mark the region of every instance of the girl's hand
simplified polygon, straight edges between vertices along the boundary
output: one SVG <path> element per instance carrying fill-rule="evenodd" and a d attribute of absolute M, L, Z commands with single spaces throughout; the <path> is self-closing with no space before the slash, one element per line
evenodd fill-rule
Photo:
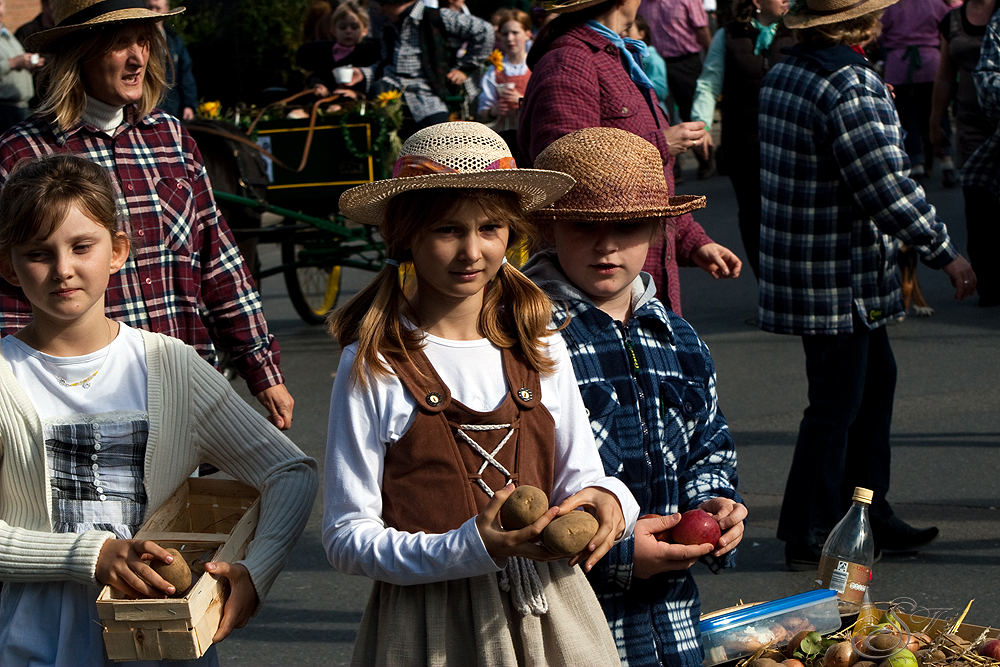
<path fill-rule="evenodd" d="M 458 69 L 454 69 L 446 75 L 447 80 L 452 84 L 458 86 L 464 84 L 468 77 L 465 73 Z"/>
<path fill-rule="evenodd" d="M 532 542 L 539 538 L 544 528 L 559 513 L 560 508 L 551 508 L 534 523 L 522 529 L 514 531 L 506 531 L 501 527 L 499 519 L 500 508 L 516 487 L 511 482 L 503 489 L 497 492 L 476 519 L 476 526 L 490 556 L 496 558 L 519 556 L 540 561 L 558 560 L 560 559 L 542 546 Z"/>
<path fill-rule="evenodd" d="M 662 572 L 688 569 L 703 556 L 712 551 L 708 544 L 698 545 L 682 545 L 660 540 L 664 532 L 680 522 L 681 514 L 677 513 L 672 515 L 648 515 L 639 519 L 636 524 L 634 532 L 633 576 L 641 579 L 645 579 Z"/>
<path fill-rule="evenodd" d="M 174 560 L 167 551 L 151 540 L 131 540 L 109 539 L 104 542 L 100 551 L 95 570 L 95 575 L 97 580 L 118 590 L 131 598 L 157 598 L 175 593 L 175 588 L 162 578 L 150 567 L 149 562 L 156 558 L 168 564 Z"/>
<path fill-rule="evenodd" d="M 330 94 L 328 87 L 321 83 L 315 85 L 314 89 L 314 93 L 316 97 L 321 98 L 327 98 Z"/>
<path fill-rule="evenodd" d="M 621 507 L 616 496 L 605 489 L 598 487 L 587 487 L 567 498 L 558 508 L 560 516 L 579 507 L 591 508 L 600 525 L 597 533 L 584 550 L 570 559 L 569 565 L 573 566 L 587 558 L 583 566 L 584 572 L 589 572 L 592 568 L 610 549 L 626 528 L 626 524 Z"/>
<path fill-rule="evenodd" d="M 702 503 L 699 508 L 711 514 L 719 522 L 722 535 L 711 555 L 719 557 L 735 548 L 741 540 L 744 532 L 744 520 L 748 514 L 747 508 L 742 504 L 723 497 L 716 497 Z"/>
<path fill-rule="evenodd" d="M 229 584 L 229 595 L 225 605 L 219 628 L 213 638 L 213 643 L 221 642 L 235 629 L 244 627 L 248 622 L 259 601 L 257 593 L 250 576 L 249 572 L 245 566 L 239 563 L 215 562 L 205 563 L 205 571 L 217 577 L 225 577 Z"/>

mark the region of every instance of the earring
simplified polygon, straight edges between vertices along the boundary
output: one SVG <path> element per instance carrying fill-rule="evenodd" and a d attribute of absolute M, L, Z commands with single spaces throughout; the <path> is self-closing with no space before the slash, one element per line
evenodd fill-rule
<path fill-rule="evenodd" d="M 756 10 L 757 15 L 762 13 L 762 10 L 758 7 Z"/>

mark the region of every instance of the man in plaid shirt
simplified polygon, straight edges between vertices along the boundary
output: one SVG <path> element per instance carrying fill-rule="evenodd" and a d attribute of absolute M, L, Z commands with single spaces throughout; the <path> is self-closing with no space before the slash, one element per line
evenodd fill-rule
<path fill-rule="evenodd" d="M 877 35 L 879 10 L 896 0 L 869 0 L 843 9 L 835 0 L 800 0 L 785 17 L 786 25 L 798 29 L 799 45 L 763 79 L 760 96 L 762 214 L 759 313 L 761 329 L 803 337 L 810 402 L 802 421 L 779 522 L 778 537 L 786 542 L 786 562 L 792 570 L 815 569 L 827 534 L 841 517 L 856 485 L 874 490 L 871 516 L 877 549 L 915 550 L 936 537 L 938 529 L 917 530 L 896 518 L 885 497 L 889 487 L 889 437 L 896 369 L 884 324 L 904 313 L 895 258 L 898 240 L 911 246 L 928 266 L 946 271 L 960 300 L 973 292 L 976 279 L 969 264 L 953 249 L 947 230 L 925 198 L 922 188 L 908 176 L 909 165 L 891 95 L 855 43 L 844 43 L 860 34 Z M 855 19 L 849 29 L 841 22 Z"/>

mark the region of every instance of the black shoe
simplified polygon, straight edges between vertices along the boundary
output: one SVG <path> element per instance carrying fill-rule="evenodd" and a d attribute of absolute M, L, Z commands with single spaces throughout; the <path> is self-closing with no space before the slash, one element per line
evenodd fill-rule
<path fill-rule="evenodd" d="M 798 572 L 809 571 L 815 571 L 818 567 L 821 554 L 822 548 L 818 546 L 800 543 L 786 542 L 785 547 L 785 556 L 786 566 L 792 571 Z"/>
<path fill-rule="evenodd" d="M 873 519 L 871 523 L 875 539 L 875 543 L 878 550 L 898 552 L 909 552 L 916 551 L 932 542 L 940 534 L 937 527 L 918 529 L 907 524 L 894 515 L 887 519 L 881 520 Z"/>

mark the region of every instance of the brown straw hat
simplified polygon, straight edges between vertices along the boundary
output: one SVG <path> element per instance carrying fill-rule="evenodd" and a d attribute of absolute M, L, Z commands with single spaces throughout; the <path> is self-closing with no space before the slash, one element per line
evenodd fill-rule
<path fill-rule="evenodd" d="M 837 23 L 862 16 L 886 8 L 898 0 L 796 0 L 782 19 L 788 28 L 799 29 L 822 25 Z"/>
<path fill-rule="evenodd" d="M 669 196 L 667 184 L 664 177 L 662 157 L 656 147 L 635 134 L 617 128 L 596 127 L 579 130 L 558 139 L 541 152 L 535 160 L 535 167 L 565 172 L 577 180 L 575 186 L 553 205 L 532 214 L 534 220 L 618 221 L 644 218 L 675 217 L 706 206 L 706 197 L 697 195 Z"/>
<path fill-rule="evenodd" d="M 351 188 L 342 194 L 339 201 L 340 211 L 351 220 L 376 226 L 382 222 L 388 202 L 397 195 L 413 190 L 435 188 L 467 188 L 505 190 L 519 194 L 522 208 L 526 212 L 546 206 L 567 192 L 573 184 L 573 178 L 562 173 L 537 169 L 518 169 L 506 143 L 496 132 L 480 123 L 459 121 L 432 125 L 413 134 L 403 145 L 391 179 L 381 180 Z"/>
<path fill-rule="evenodd" d="M 25 49 L 34 52 L 47 52 L 52 42 L 67 34 L 85 29 L 104 26 L 109 23 L 140 19 L 147 20 L 159 20 L 184 12 L 184 7 L 177 8 L 165 14 L 161 14 L 148 10 L 144 0 L 52 0 L 51 4 L 54 23 L 56 27 L 32 34 L 25 41 Z"/>

